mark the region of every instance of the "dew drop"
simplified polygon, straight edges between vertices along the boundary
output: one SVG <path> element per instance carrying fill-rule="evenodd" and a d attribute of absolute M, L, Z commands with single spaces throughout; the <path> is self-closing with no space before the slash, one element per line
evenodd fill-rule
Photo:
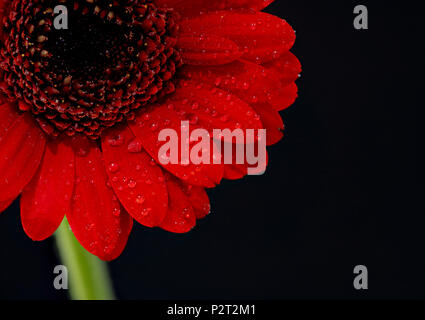
<path fill-rule="evenodd" d="M 145 201 L 145 197 L 142 195 L 138 195 L 136 198 L 136 203 L 139 204 L 143 204 Z"/>
<path fill-rule="evenodd" d="M 112 213 L 113 213 L 114 216 L 120 216 L 121 212 L 121 209 L 119 208 L 114 208 Z"/>
<path fill-rule="evenodd" d="M 142 146 L 141 142 L 137 139 L 133 139 L 128 145 L 128 151 L 131 153 L 138 153 L 142 151 Z"/>
<path fill-rule="evenodd" d="M 145 217 L 149 215 L 152 210 L 152 208 L 146 208 L 142 210 L 142 215 Z"/>
<path fill-rule="evenodd" d="M 189 209 L 188 208 L 184 208 L 182 211 L 182 213 L 185 219 L 189 219 L 191 216 L 189 212 Z"/>
<path fill-rule="evenodd" d="M 157 130 L 159 126 L 158 123 L 155 122 L 150 125 L 150 130 L 152 131 L 156 131 Z"/>
<path fill-rule="evenodd" d="M 108 165 L 108 169 L 111 173 L 115 173 L 119 171 L 119 165 L 116 163 L 112 162 Z"/>
<path fill-rule="evenodd" d="M 128 183 L 128 187 L 131 188 L 135 188 L 137 184 L 137 182 L 135 180 L 131 179 L 130 179 Z"/>

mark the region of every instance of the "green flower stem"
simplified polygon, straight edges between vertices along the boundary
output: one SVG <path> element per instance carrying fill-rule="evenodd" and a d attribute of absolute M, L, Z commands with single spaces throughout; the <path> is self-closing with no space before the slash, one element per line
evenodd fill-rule
<path fill-rule="evenodd" d="M 115 298 L 111 281 L 109 275 L 107 264 L 88 252 L 78 243 L 69 226 L 68 222 L 65 218 L 61 225 L 55 234 L 56 242 L 60 257 L 63 265 L 67 267 L 68 272 L 70 296 L 72 300 L 114 300 Z"/>

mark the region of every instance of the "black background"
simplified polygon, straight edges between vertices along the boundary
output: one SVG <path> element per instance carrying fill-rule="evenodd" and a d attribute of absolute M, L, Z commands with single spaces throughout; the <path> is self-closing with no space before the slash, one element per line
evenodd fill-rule
<path fill-rule="evenodd" d="M 212 203 L 212 214 L 198 224 L 194 231 L 185 235 L 175 235 L 159 230 L 151 230 L 136 224 L 126 249 L 120 258 L 110 264 L 118 299 L 317 299 L 425 298 L 425 259 L 424 182 L 419 178 L 418 130 L 420 123 L 418 109 L 423 106 L 424 76 L 424 7 L 405 0 L 395 5 L 385 1 L 322 1 L 278 0 L 266 10 L 288 20 L 297 31 L 297 42 L 293 51 L 302 62 L 304 76 L 299 80 L 300 96 L 295 105 L 282 113 L 287 128 L 285 140 L 270 149 L 270 164 L 265 175 L 249 177 L 240 181 L 228 182 L 209 192 Z M 59 264 L 52 239 L 36 244 L 25 236 L 20 224 L 18 205 L 17 202 L 0 216 L 0 299 L 66 299 L 66 293 L 53 290 L 53 267 Z M 369 268 L 369 291 L 356 291 L 353 287 L 353 267 L 361 263 Z M 358 31 L 353 28 L 353 9 L 358 3 L 369 7 L 369 30 Z"/>

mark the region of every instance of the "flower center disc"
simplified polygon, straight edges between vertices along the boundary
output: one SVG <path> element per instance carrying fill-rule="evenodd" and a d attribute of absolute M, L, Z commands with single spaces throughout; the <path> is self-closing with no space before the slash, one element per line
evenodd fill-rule
<path fill-rule="evenodd" d="M 180 52 L 175 49 L 177 32 L 176 15 L 170 10 L 157 8 L 151 1 L 133 0 L 112 1 L 108 0 L 13 0 L 8 17 L 4 18 L 2 31 L 5 39 L 0 45 L 0 91 L 11 99 L 20 99 L 19 107 L 21 111 L 31 111 L 44 131 L 55 136 L 62 132 L 72 136 L 77 132 L 81 132 L 96 140 L 103 130 L 125 120 L 134 118 L 134 111 L 147 104 L 155 102 L 161 97 L 174 91 L 173 79 L 177 69 L 182 63 Z M 68 13 L 68 29 L 55 29 L 54 21 L 58 14 L 53 12 L 56 5 L 66 6 Z"/>

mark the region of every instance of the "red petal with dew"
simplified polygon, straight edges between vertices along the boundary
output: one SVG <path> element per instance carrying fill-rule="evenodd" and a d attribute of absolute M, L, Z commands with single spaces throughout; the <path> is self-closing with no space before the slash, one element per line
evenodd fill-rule
<path fill-rule="evenodd" d="M 237 149 L 238 145 L 232 143 L 232 159 L 231 164 L 224 164 L 224 179 L 235 180 L 240 179 L 248 175 L 248 168 L 255 169 L 256 165 L 251 165 L 249 164 L 245 153 L 245 158 L 242 163 L 238 163 L 237 154 Z M 259 147 L 258 142 L 255 142 L 253 148 L 257 151 Z M 267 167 L 268 163 L 268 155 L 266 150 L 265 166 Z M 261 174 L 265 172 L 257 172 L 254 174 Z M 247 144 L 243 147 L 247 148 Z M 261 168 L 264 169 L 266 168 Z"/>
<path fill-rule="evenodd" d="M 108 185 L 108 177 L 104 165 L 101 152 L 95 142 L 90 141 L 86 138 L 82 136 L 77 136 L 72 139 L 73 148 L 75 152 L 75 183 L 74 194 L 72 198 L 71 212 L 67 214 L 67 218 L 74 234 L 82 246 L 91 253 L 106 261 L 112 260 L 118 257 L 121 253 L 125 246 L 134 221 L 131 217 L 121 206 L 117 198 L 112 189 Z"/>
<path fill-rule="evenodd" d="M 267 140 L 267 145 L 271 145 L 275 144 L 280 141 L 283 137 L 284 124 L 280 115 L 272 106 L 266 103 L 256 103 L 251 105 L 255 112 L 259 114 L 263 125 L 266 130 Z"/>
<path fill-rule="evenodd" d="M 160 226 L 161 228 L 170 232 L 177 233 L 185 233 L 190 231 L 196 224 L 196 218 L 195 213 L 189 199 L 182 190 L 178 180 L 170 175 L 167 175 L 166 182 L 169 196 L 168 209 L 167 214 L 164 220 Z"/>
<path fill-rule="evenodd" d="M 153 158 L 163 167 L 170 172 L 187 183 L 199 186 L 208 187 L 214 187 L 221 182 L 224 167 L 220 164 L 205 164 L 194 164 L 189 161 L 189 164 L 182 164 L 180 157 L 178 164 L 172 163 L 165 164 L 159 155 L 161 148 L 167 141 L 158 141 L 159 135 L 162 129 L 167 129 L 172 130 L 177 133 L 177 143 L 176 148 L 181 149 L 179 145 L 183 141 L 182 128 L 182 121 L 186 120 L 183 116 L 179 115 L 169 104 L 157 105 L 145 110 L 137 117 L 135 121 L 129 124 L 132 131 L 140 140 L 144 148 L 149 154 Z M 196 129 L 201 128 L 195 124 L 189 125 L 188 136 Z M 189 145 L 189 154 L 193 147 Z"/>
<path fill-rule="evenodd" d="M 283 87 L 282 88 L 279 93 L 279 96 L 275 96 L 271 98 L 270 102 L 277 111 L 281 111 L 287 108 L 293 104 L 297 98 L 298 96 L 298 88 L 296 84 L 292 83 L 288 85 Z"/>
<path fill-rule="evenodd" d="M 2 155 L 0 159 L 0 201 L 15 199 L 29 182 L 36 172 L 40 164 L 44 151 L 46 142 L 45 135 L 33 121 L 29 114 L 19 115 L 16 112 L 11 114 L 6 111 L 10 106 L 1 105 L 0 110 L 1 110 L 0 119 L 0 154 Z"/>
<path fill-rule="evenodd" d="M 239 59 L 242 54 L 239 50 L 238 46 L 232 41 L 225 38 L 214 36 L 205 35 L 197 36 L 183 34 L 178 38 L 177 47 L 181 50 L 184 63 L 190 65 L 202 65 L 206 66 L 211 65 L 220 65 L 229 63 Z"/>
<path fill-rule="evenodd" d="M 54 233 L 61 223 L 65 215 L 71 211 L 71 200 L 74 186 L 75 166 L 74 152 L 67 142 L 62 140 L 55 142 L 49 142 L 46 148 L 40 168 L 34 177 L 24 190 L 21 197 L 21 219 L 23 227 L 27 235 L 33 240 L 40 241 L 49 237 Z"/>
<path fill-rule="evenodd" d="M 223 66 L 200 67 L 188 66 L 184 66 L 180 73 L 180 77 L 186 79 L 191 79 L 195 81 L 212 85 L 229 92 L 235 95 L 244 101 L 249 104 L 258 103 L 269 103 L 277 110 L 281 110 L 283 105 L 288 107 L 288 102 L 295 99 L 294 93 L 285 89 L 286 84 L 281 82 L 280 78 L 274 70 L 266 69 L 265 67 L 246 61 L 237 61 L 230 64 Z"/>
<path fill-rule="evenodd" d="M 193 122 L 197 122 L 202 127 L 210 131 L 211 136 L 214 129 L 219 129 L 221 130 L 228 129 L 232 131 L 236 129 L 246 130 L 249 129 L 258 130 L 263 128 L 259 115 L 245 102 L 230 93 L 209 85 L 200 83 L 193 81 L 181 81 L 176 92 L 170 100 L 175 102 L 179 101 L 185 103 L 175 103 L 176 110 L 183 113 L 182 115 Z"/>
<path fill-rule="evenodd" d="M 268 71 L 276 73 L 275 74 L 283 85 L 288 85 L 296 81 L 299 77 L 302 71 L 302 67 L 300 62 L 294 54 L 290 52 L 284 54 L 279 58 L 274 60 L 263 65 Z"/>
<path fill-rule="evenodd" d="M 192 206 L 197 219 L 201 219 L 205 217 L 210 213 L 211 207 L 209 198 L 204 188 L 181 183 L 180 186 L 183 191 L 188 198 Z"/>
<path fill-rule="evenodd" d="M 256 63 L 261 64 L 277 59 L 283 54 L 289 51 L 295 42 L 295 33 L 291 26 L 284 20 L 272 15 L 261 12 L 257 12 L 217 11 L 186 20 L 181 23 L 181 32 L 187 34 L 200 35 L 204 33 L 221 37 L 231 40 L 239 46 L 239 50 L 243 52 L 242 58 Z"/>
<path fill-rule="evenodd" d="M 246 9 L 261 10 L 267 6 L 275 0 L 156 0 L 156 4 L 160 6 L 160 7 L 173 8 L 184 16 L 198 15 L 201 12 L 206 12 L 219 10 L 234 9 Z"/>
<path fill-rule="evenodd" d="M 121 127 L 110 129 L 103 134 L 102 141 L 102 150 L 111 186 L 112 186 L 121 203 L 130 215 L 140 223 L 148 227 L 154 227 L 160 225 L 164 219 L 167 211 L 168 199 L 167 189 L 164 176 L 161 169 L 142 147 L 142 143 L 134 135 L 126 125 Z"/>

